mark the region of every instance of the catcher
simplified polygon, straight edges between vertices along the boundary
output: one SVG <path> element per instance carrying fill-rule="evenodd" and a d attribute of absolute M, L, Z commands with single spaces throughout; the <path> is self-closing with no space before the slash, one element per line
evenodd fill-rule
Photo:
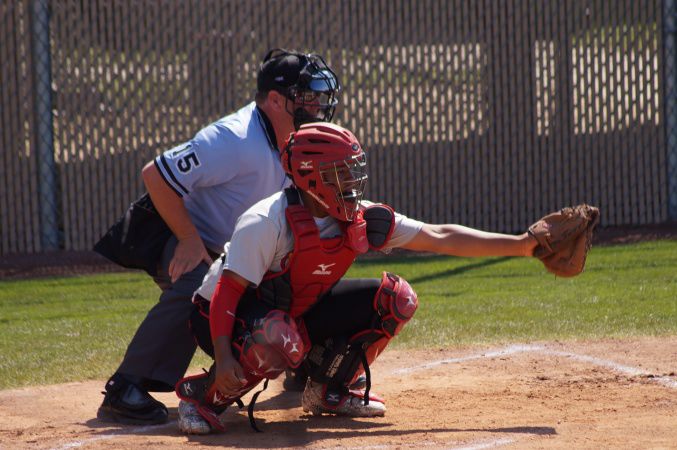
<path fill-rule="evenodd" d="M 566 277 L 582 270 L 598 210 L 585 206 L 567 209 L 542 219 L 521 235 L 490 233 L 458 225 L 434 225 L 407 218 L 385 205 L 361 201 L 368 173 L 365 153 L 352 132 L 330 123 L 312 123 L 291 134 L 282 153 L 282 166 L 293 182 L 293 186 L 254 205 L 240 217 L 224 255 L 213 264 L 193 299 L 197 306 L 190 323 L 199 346 L 216 360 L 209 372 L 181 379 L 175 387 L 179 399 L 179 427 L 184 433 L 200 434 L 225 430 L 219 416 L 231 403 L 242 405 L 240 398 L 263 380 L 275 378 L 287 369 L 303 366 L 309 377 L 301 398 L 304 412 L 364 417 L 383 416 L 386 409 L 384 400 L 371 391 L 370 365 L 413 316 L 418 306 L 417 294 L 405 279 L 385 271 L 380 279 L 348 279 L 343 277 L 357 256 L 371 249 L 385 251 L 396 247 L 459 256 L 539 256 L 553 272 L 563 268 Z M 366 389 L 360 392 L 348 388 L 363 372 L 366 376 Z M 249 409 L 251 425 L 257 429 L 253 418 L 254 395 Z"/>

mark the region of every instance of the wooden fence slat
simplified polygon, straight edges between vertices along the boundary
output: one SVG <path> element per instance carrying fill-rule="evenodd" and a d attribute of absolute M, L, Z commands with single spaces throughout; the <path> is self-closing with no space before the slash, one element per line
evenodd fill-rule
<path fill-rule="evenodd" d="M 434 222 L 455 222 L 498 231 L 515 232 L 539 215 L 573 202 L 587 201 L 601 205 L 603 225 L 656 223 L 667 220 L 666 131 L 664 80 L 663 6 L 661 0 L 561 2 L 554 0 L 420 0 L 320 1 L 151 0 L 63 0 L 51 3 L 52 75 L 54 90 L 54 144 L 64 248 L 85 251 L 143 190 L 140 167 L 160 152 L 190 138 L 201 127 L 251 101 L 259 61 L 268 47 L 283 46 L 315 51 L 326 56 L 342 78 L 344 89 L 335 121 L 353 130 L 369 151 L 369 196 L 388 202 L 408 215 Z M 36 154 L 38 117 L 33 110 L 33 73 L 29 0 L 19 0 L 0 7 L 0 73 L 3 89 L 0 99 L 0 175 L 3 179 L 0 208 L 14 212 L 1 218 L 0 255 L 40 251 L 39 191 L 41 180 Z"/>

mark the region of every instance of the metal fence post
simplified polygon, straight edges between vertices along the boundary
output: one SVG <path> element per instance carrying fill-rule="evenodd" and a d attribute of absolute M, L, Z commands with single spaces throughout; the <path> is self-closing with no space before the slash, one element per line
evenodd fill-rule
<path fill-rule="evenodd" d="M 56 173 L 56 167 L 54 155 L 51 78 L 50 36 L 49 27 L 49 0 L 34 0 L 32 4 L 32 55 L 35 67 L 34 74 L 35 91 L 34 102 L 34 111 L 36 123 L 36 149 L 39 178 L 38 182 L 39 190 L 39 197 L 41 241 L 43 251 L 48 250 L 55 250 L 59 248 Z"/>
<path fill-rule="evenodd" d="M 665 108 L 667 159 L 668 197 L 668 215 L 670 219 L 677 220 L 677 44 L 676 40 L 677 28 L 677 2 L 673 0 L 665 0 L 663 4 L 664 26 L 663 32 L 664 42 L 664 56 Z"/>

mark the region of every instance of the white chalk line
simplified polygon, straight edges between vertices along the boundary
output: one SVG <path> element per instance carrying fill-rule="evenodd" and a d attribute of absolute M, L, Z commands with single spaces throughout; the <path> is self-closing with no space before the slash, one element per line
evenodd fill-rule
<path fill-rule="evenodd" d="M 139 434 L 154 430 L 177 426 L 176 423 L 173 421 L 165 424 L 144 426 L 112 432 L 82 440 L 70 442 L 61 446 L 52 448 L 51 450 L 65 450 L 84 446 L 94 442 L 112 439 L 122 436 L 129 435 Z"/>
<path fill-rule="evenodd" d="M 669 388 L 677 389 L 677 381 L 667 376 L 662 376 L 658 377 L 647 373 L 643 369 L 620 364 L 613 361 L 606 360 L 590 356 L 567 352 L 552 350 L 548 350 L 543 353 L 558 356 L 562 356 L 577 360 L 582 362 L 586 362 L 611 369 L 629 376 L 640 376 L 647 377 L 646 380 L 657 383 Z"/>
<path fill-rule="evenodd" d="M 509 355 L 517 353 L 533 351 L 542 349 L 541 347 L 530 345 L 513 345 L 502 349 L 500 349 L 466 356 L 435 361 L 428 363 L 416 366 L 394 370 L 392 374 L 404 374 L 412 372 L 435 367 L 440 365 L 451 364 L 486 358 L 487 359 Z"/>
<path fill-rule="evenodd" d="M 510 444 L 516 441 L 513 439 L 503 438 L 495 440 L 487 441 L 482 441 L 468 445 L 465 445 L 461 447 L 451 447 L 451 449 L 456 450 L 481 450 L 499 447 Z"/>
<path fill-rule="evenodd" d="M 394 370 L 392 374 L 399 375 L 432 368 L 447 364 L 455 364 L 480 359 L 488 359 L 520 353 L 531 352 L 540 353 L 551 356 L 558 356 L 565 357 L 607 368 L 631 376 L 646 376 L 650 375 L 640 368 L 624 365 L 612 361 L 577 353 L 555 350 L 539 345 L 512 345 L 507 347 L 466 356 L 440 360 L 416 366 Z M 80 447 L 96 441 L 112 439 L 121 436 L 141 433 L 151 430 L 176 425 L 172 422 L 164 425 L 148 426 L 106 434 L 79 441 L 75 441 L 53 449 L 54 450 L 65 450 Z M 447 447 L 456 450 L 479 450 L 498 447 L 514 442 L 510 439 L 498 439 L 490 441 L 483 441 L 463 447 Z M 677 381 L 667 376 L 647 377 L 647 380 L 670 388 L 677 389 Z M 354 447 L 361 449 L 379 449 L 385 447 L 379 446 L 368 446 L 364 447 Z M 420 442 L 417 446 L 439 445 L 434 443 L 429 444 Z"/>
<path fill-rule="evenodd" d="M 175 425 L 174 421 L 166 424 L 139 427 L 118 432 L 114 432 L 78 441 L 74 441 L 63 445 L 59 447 L 54 447 L 50 450 L 65 450 L 82 447 L 95 442 L 113 439 L 121 436 L 138 434 L 169 427 Z M 500 438 L 493 440 L 483 440 L 457 447 L 441 447 L 451 450 L 480 450 L 500 447 L 515 442 L 516 439 Z M 440 448 L 439 442 L 424 441 L 410 444 L 398 444 L 397 448 L 410 448 L 433 447 Z M 373 445 L 371 446 L 345 447 L 336 447 L 346 450 L 376 450 L 392 448 L 392 445 Z"/>
<path fill-rule="evenodd" d="M 350 450 L 375 450 L 397 448 L 414 448 L 429 447 L 442 448 L 450 450 L 481 450 L 499 447 L 510 444 L 515 442 L 515 439 L 499 438 L 500 439 L 488 440 L 484 439 L 473 443 L 467 443 L 460 446 L 449 446 L 449 443 L 441 445 L 439 442 L 426 441 L 409 444 L 403 444 L 399 443 L 395 444 L 359 446 L 353 447 L 336 447 L 333 449 Z"/>
<path fill-rule="evenodd" d="M 474 360 L 486 358 L 487 359 L 527 352 L 541 353 L 550 356 L 559 356 L 593 364 L 598 366 L 605 367 L 617 372 L 631 376 L 645 376 L 647 380 L 664 386 L 670 388 L 677 389 L 677 380 L 667 376 L 654 376 L 640 368 L 624 365 L 613 361 L 577 353 L 555 350 L 539 345 L 513 345 L 504 348 L 466 356 L 435 361 L 420 365 L 396 370 L 391 373 L 396 374 L 404 374 L 427 369 L 446 364 L 454 364 Z"/>

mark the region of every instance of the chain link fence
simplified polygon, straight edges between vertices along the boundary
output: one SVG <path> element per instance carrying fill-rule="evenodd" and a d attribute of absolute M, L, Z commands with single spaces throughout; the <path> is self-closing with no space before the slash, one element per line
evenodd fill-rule
<path fill-rule="evenodd" d="M 504 232 L 522 231 L 534 218 L 567 204 L 589 202 L 602 207 L 602 225 L 641 225 L 677 220 L 676 0 L 417 0 L 259 0 L 17 0 L 0 3 L 0 190 L 0 255 L 55 250 L 87 250 L 143 189 L 139 170 L 157 154 L 191 137 L 202 126 L 253 100 L 258 62 L 269 48 L 282 47 L 321 52 L 335 69 L 344 85 L 336 122 L 353 130 L 370 152 L 369 197 L 387 202 L 408 215 L 432 222 L 453 222 Z"/>

